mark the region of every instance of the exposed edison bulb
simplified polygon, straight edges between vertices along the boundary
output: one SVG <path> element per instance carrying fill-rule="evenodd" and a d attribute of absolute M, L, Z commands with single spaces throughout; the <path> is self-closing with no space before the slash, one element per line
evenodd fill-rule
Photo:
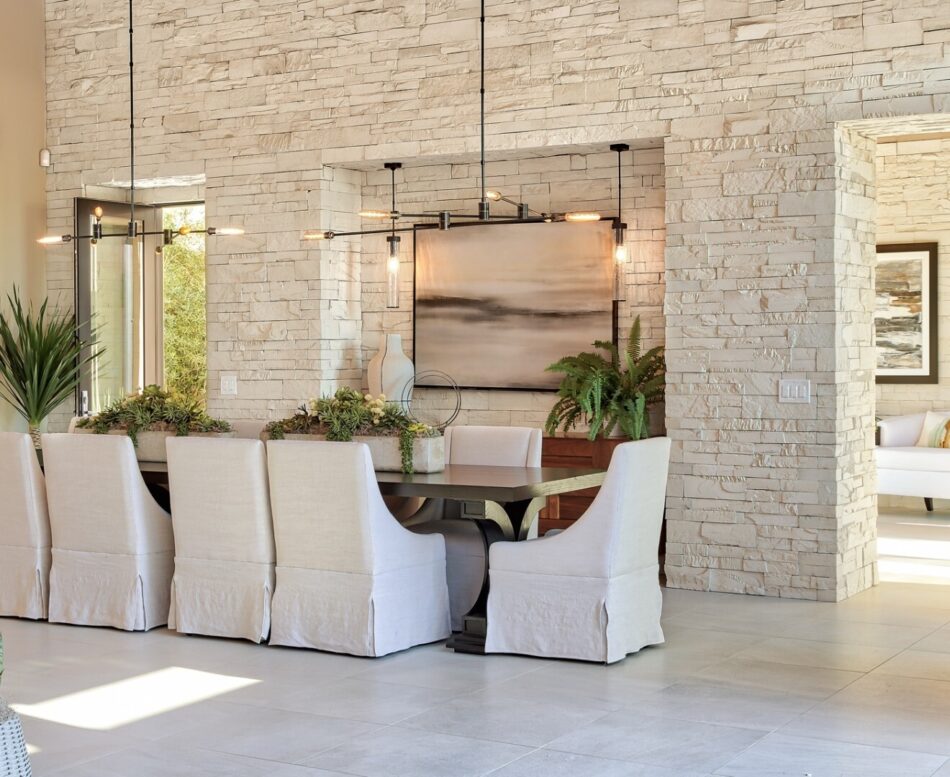
<path fill-rule="evenodd" d="M 502 195 L 500 192 L 493 190 L 488 190 L 484 193 L 487 200 L 496 202 L 502 200 Z"/>
<path fill-rule="evenodd" d="M 595 222 L 601 219 L 600 213 L 594 212 L 587 212 L 579 211 L 577 212 L 569 212 L 565 214 L 565 221 L 576 223 L 591 222 Z"/>
<path fill-rule="evenodd" d="M 177 231 L 180 236 L 184 236 L 190 234 L 191 228 L 186 225 L 182 225 Z"/>
<path fill-rule="evenodd" d="M 102 218 L 103 214 L 103 210 L 101 206 L 96 206 L 93 212 L 93 213 L 95 217 L 97 220 Z"/>
<path fill-rule="evenodd" d="M 331 239 L 333 236 L 333 232 L 326 230 L 308 230 L 303 233 L 303 240 L 312 241 L 319 241 Z"/>
<path fill-rule="evenodd" d="M 399 216 L 398 214 L 390 211 L 371 209 L 365 209 L 359 211 L 358 215 L 362 218 L 367 219 L 388 219 Z"/>
<path fill-rule="evenodd" d="M 627 262 L 629 258 L 629 252 L 627 246 L 624 244 L 618 244 L 615 249 L 614 256 L 615 260 L 619 265 Z"/>
<path fill-rule="evenodd" d="M 387 272 L 392 273 L 398 273 L 400 265 L 399 257 L 390 256 L 387 261 Z"/>
<path fill-rule="evenodd" d="M 36 242 L 41 245 L 47 246 L 52 245 L 67 243 L 71 241 L 71 235 L 49 235 L 39 238 Z"/>

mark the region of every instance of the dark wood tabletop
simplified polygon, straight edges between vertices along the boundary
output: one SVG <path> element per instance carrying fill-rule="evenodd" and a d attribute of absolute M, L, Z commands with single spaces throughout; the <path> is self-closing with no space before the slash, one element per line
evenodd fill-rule
<path fill-rule="evenodd" d="M 502 503 L 521 501 L 601 485 L 606 474 L 604 470 L 554 467 L 530 468 L 525 467 L 448 465 L 443 472 L 407 475 L 399 472 L 377 472 L 376 476 L 381 492 L 386 495 L 427 497 L 460 500 L 486 500 Z"/>

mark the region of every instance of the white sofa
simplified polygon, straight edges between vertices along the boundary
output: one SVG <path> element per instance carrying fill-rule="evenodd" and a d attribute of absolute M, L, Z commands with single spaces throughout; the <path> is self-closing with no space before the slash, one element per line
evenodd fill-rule
<path fill-rule="evenodd" d="M 950 499 L 950 449 L 923 447 L 916 447 L 922 429 L 925 413 L 887 418 L 879 422 L 880 435 L 879 444 L 875 451 L 878 477 L 878 492 L 882 494 L 904 496 L 923 497 L 928 511 L 933 511 L 933 498 Z"/>

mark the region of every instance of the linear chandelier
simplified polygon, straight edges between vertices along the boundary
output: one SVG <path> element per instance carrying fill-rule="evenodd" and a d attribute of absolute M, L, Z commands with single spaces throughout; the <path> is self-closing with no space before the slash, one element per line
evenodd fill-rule
<path fill-rule="evenodd" d="M 125 241 L 123 249 L 124 259 L 131 261 L 134 242 L 137 237 L 162 235 L 162 246 L 169 246 L 178 237 L 190 234 L 199 234 L 229 236 L 244 234 L 244 229 L 236 226 L 220 227 L 207 227 L 203 229 L 192 229 L 186 225 L 178 228 L 151 231 L 139 230 L 135 215 L 135 155 L 134 72 L 133 39 L 134 32 L 133 17 L 133 0 L 129 0 L 129 134 L 130 166 L 130 218 L 125 232 L 108 233 L 104 232 L 102 222 L 103 212 L 101 207 L 94 208 L 91 235 L 50 235 L 39 238 L 36 242 L 45 246 L 67 244 L 77 240 L 88 240 L 95 246 L 99 240 L 111 238 L 123 238 Z"/>
<path fill-rule="evenodd" d="M 400 232 L 411 232 L 420 227 L 446 230 L 456 226 L 476 224 L 521 223 L 549 223 L 560 222 L 585 223 L 601 221 L 601 213 L 592 211 L 538 212 L 525 203 L 506 196 L 500 191 L 486 189 L 485 94 L 485 0 L 480 2 L 480 199 L 475 213 L 438 209 L 420 213 L 401 213 L 396 206 L 396 170 L 403 168 L 401 162 L 387 162 L 383 166 L 391 172 L 392 197 L 390 210 L 361 210 L 358 215 L 365 219 L 389 220 L 391 225 L 387 228 L 336 231 L 332 229 L 312 229 L 304 231 L 302 238 L 307 241 L 323 241 L 341 237 L 385 234 L 388 245 L 387 272 L 387 308 L 399 308 L 399 261 Z M 609 147 L 618 154 L 618 214 L 613 220 L 614 236 L 614 298 L 619 301 L 625 299 L 624 267 L 629 258 L 625 243 L 626 225 L 621 219 L 621 155 L 630 148 L 627 144 L 617 143 Z M 514 206 L 517 213 L 510 215 L 494 214 L 491 209 L 492 202 L 501 202 Z M 400 224 L 400 219 L 411 219 L 412 223 Z"/>

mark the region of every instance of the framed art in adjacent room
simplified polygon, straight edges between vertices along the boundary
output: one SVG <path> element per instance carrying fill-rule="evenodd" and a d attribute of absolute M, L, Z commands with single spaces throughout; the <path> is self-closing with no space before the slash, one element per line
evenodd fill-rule
<path fill-rule="evenodd" d="M 610 220 L 588 223 L 525 223 L 461 226 L 447 230 L 417 229 L 415 233 L 414 361 L 417 373 L 436 371 L 449 375 L 461 388 L 532 390 L 556 390 L 562 377 L 544 369 L 565 355 L 593 349 L 592 342 L 614 338 L 613 299 L 613 234 Z"/>
<path fill-rule="evenodd" d="M 938 382 L 937 286 L 938 256 L 936 243 L 919 243 L 915 244 L 889 244 L 877 246 L 875 305 L 876 383 L 908 383 L 925 384 Z"/>

